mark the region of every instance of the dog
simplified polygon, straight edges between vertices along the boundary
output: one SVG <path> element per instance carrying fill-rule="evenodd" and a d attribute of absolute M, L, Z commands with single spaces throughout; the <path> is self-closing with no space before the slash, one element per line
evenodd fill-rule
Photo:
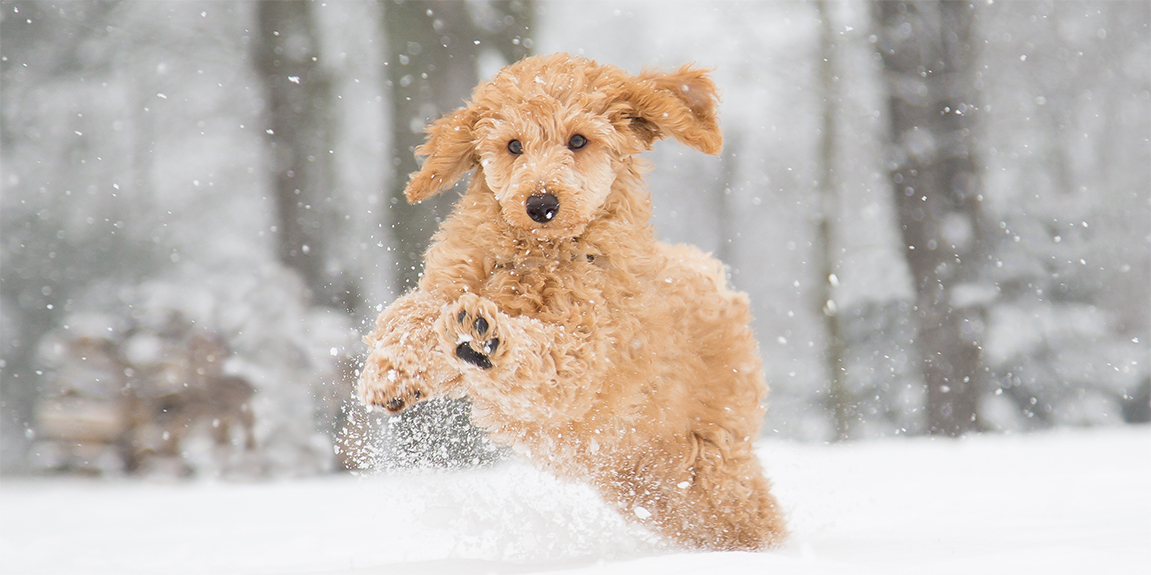
<path fill-rule="evenodd" d="M 416 154 L 427 158 L 404 190 L 409 202 L 420 202 L 452 186 L 471 171 L 470 185 L 433 238 L 419 285 L 383 310 L 365 341 L 369 350 L 356 390 L 364 403 L 396 414 L 417 401 L 440 396 L 471 397 L 473 424 L 559 477 L 588 481 L 623 514 L 686 547 L 719 550 L 758 550 L 778 545 L 786 535 L 785 521 L 752 448 L 761 424 L 766 387 L 746 295 L 728 288 L 722 264 L 694 247 L 658 242 L 651 224 L 650 197 L 642 179 L 647 165 L 636 156 L 668 136 L 707 154 L 719 154 L 723 140 L 716 117 L 717 90 L 707 71 L 687 65 L 673 72 L 646 71 L 634 77 L 616 67 L 565 54 L 529 57 L 509 66 L 474 91 L 467 105 L 434 122 Z"/>

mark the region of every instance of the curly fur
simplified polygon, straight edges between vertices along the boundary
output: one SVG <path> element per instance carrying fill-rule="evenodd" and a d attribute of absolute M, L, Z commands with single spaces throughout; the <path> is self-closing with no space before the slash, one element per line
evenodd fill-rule
<path fill-rule="evenodd" d="M 716 121 L 716 90 L 706 71 L 686 66 L 672 73 L 646 71 L 637 76 L 583 58 L 559 54 L 529 58 L 504 69 L 492 81 L 476 88 L 468 105 L 436 122 L 417 154 L 428 157 L 405 191 L 413 203 L 431 197 L 474 169 L 470 187 L 432 240 L 420 285 L 383 311 L 367 341 L 370 350 L 357 391 L 364 402 L 396 412 L 427 397 L 469 395 L 473 403 L 472 420 L 495 441 L 509 445 L 557 475 L 588 480 L 621 512 L 684 545 L 714 549 L 759 549 L 776 545 L 785 535 L 784 521 L 751 446 L 759 431 L 766 391 L 746 295 L 727 288 L 721 263 L 691 246 L 659 243 L 650 224 L 650 199 L 642 180 L 645 168 L 635 156 L 667 136 L 712 155 L 720 152 L 722 137 Z M 551 193 L 559 202 L 553 219 L 540 224 L 524 210 L 527 198 Z M 511 139 L 522 143 L 522 154 L 508 151 Z M 576 134 L 587 139 L 583 147 L 571 145 Z"/>

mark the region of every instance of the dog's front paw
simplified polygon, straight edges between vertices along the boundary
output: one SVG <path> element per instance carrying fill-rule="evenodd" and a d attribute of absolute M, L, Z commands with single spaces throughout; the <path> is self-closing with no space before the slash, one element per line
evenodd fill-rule
<path fill-rule="evenodd" d="M 362 402 L 370 408 L 380 407 L 391 413 L 399 413 L 409 406 L 429 397 L 425 383 L 426 375 L 416 370 L 405 369 L 400 365 L 400 361 L 381 350 L 376 350 L 367 359 L 357 387 L 357 394 Z"/>
<path fill-rule="evenodd" d="M 467 364 L 486 370 L 493 368 L 493 360 L 501 350 L 500 330 L 496 322 L 498 308 L 491 302 L 472 294 L 465 294 L 456 303 L 445 306 L 444 311 L 439 320 L 439 329 L 445 349 Z"/>

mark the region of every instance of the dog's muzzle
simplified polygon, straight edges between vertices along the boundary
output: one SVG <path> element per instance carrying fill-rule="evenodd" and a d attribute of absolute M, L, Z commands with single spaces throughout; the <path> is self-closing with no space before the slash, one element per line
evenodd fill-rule
<path fill-rule="evenodd" d="M 554 219 L 558 212 L 559 202 L 557 198 L 552 193 L 530 195 L 525 202 L 526 211 L 529 217 L 534 221 L 538 223 L 547 223 Z"/>

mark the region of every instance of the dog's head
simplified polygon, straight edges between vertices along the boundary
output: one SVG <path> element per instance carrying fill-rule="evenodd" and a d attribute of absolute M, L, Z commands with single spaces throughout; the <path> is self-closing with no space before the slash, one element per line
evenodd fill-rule
<path fill-rule="evenodd" d="M 628 158 L 651 148 L 654 142 L 669 136 L 706 153 L 718 154 L 723 140 L 716 119 L 717 89 L 705 71 L 686 66 L 672 73 L 646 71 L 634 77 L 615 67 L 564 54 L 531 57 L 503 69 L 489 82 L 476 88 L 468 105 L 439 120 L 430 127 L 428 140 L 415 153 L 428 157 L 419 171 L 413 174 L 405 193 L 410 202 L 419 202 L 453 185 L 462 175 L 480 166 L 484 182 L 498 200 L 503 218 L 509 225 L 526 229 L 541 239 L 575 235 L 598 215 L 611 191 L 613 182 Z"/>

